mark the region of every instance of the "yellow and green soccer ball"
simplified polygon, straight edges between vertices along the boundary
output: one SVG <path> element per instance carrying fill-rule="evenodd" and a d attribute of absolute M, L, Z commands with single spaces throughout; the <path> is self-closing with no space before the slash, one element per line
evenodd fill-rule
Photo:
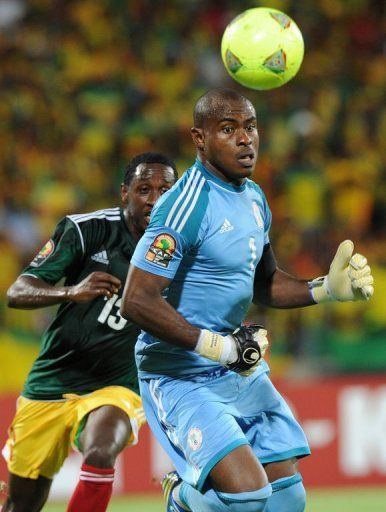
<path fill-rule="evenodd" d="M 266 90 L 278 87 L 286 83 L 296 75 L 302 63 L 304 52 L 304 44 L 302 34 L 295 22 L 286 14 L 276 9 L 260 7 L 246 10 L 231 21 L 226 28 L 222 38 L 221 49 L 222 58 L 226 69 L 232 78 L 246 87 L 259 90 Z"/>

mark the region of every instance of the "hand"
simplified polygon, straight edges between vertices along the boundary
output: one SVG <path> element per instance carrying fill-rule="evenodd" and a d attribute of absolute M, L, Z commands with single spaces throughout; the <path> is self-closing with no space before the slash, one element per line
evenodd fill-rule
<path fill-rule="evenodd" d="M 261 325 L 255 324 L 250 324 L 246 326 L 242 326 L 234 331 L 231 335 L 236 339 L 237 355 L 238 357 L 236 361 L 225 365 L 227 368 L 244 376 L 249 376 L 256 370 L 265 354 L 269 344 L 267 337 L 267 331 Z M 257 348 L 257 353 L 255 352 Z"/>
<path fill-rule="evenodd" d="M 79 303 L 90 301 L 101 295 L 105 296 L 109 298 L 114 294 L 118 293 L 121 286 L 121 283 L 119 279 L 109 273 L 96 271 L 88 275 L 86 278 L 76 285 L 68 287 L 67 296 L 69 300 Z"/>
<path fill-rule="evenodd" d="M 321 303 L 331 301 L 345 301 L 370 300 L 374 292 L 373 284 L 374 280 L 371 274 L 371 270 L 365 257 L 357 253 L 353 255 L 354 245 L 352 241 L 346 240 L 340 244 L 338 248 L 327 275 L 314 279 L 309 283 L 312 296 L 316 303 Z"/>
<path fill-rule="evenodd" d="M 234 331 L 231 335 L 223 336 L 207 330 L 202 330 L 196 346 L 195 351 L 207 358 L 218 362 L 225 367 L 242 375 L 247 376 L 254 372 L 261 361 L 268 347 L 267 332 L 262 326 L 255 324 L 251 324 L 247 326 L 242 326 Z"/>

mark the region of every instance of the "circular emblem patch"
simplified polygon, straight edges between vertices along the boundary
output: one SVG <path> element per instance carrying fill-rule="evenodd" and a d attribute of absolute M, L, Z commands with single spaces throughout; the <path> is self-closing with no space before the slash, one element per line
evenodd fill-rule
<path fill-rule="evenodd" d="M 39 266 L 53 253 L 55 249 L 55 245 L 52 239 L 50 239 L 39 252 L 31 263 L 30 265 L 34 267 L 38 267 Z"/>
<path fill-rule="evenodd" d="M 242 357 L 244 361 L 248 364 L 252 364 L 258 361 L 260 355 L 257 349 L 250 347 L 252 348 L 248 348 L 243 352 Z"/>
<path fill-rule="evenodd" d="M 189 430 L 188 437 L 188 444 L 191 450 L 195 451 L 201 448 L 202 444 L 202 434 L 201 430 L 195 427 Z"/>

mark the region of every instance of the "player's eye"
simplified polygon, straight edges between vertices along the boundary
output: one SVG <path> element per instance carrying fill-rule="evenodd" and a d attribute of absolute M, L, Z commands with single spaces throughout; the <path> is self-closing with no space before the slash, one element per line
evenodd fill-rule
<path fill-rule="evenodd" d="M 247 129 L 250 133 L 251 132 L 257 129 L 256 124 L 250 124 L 251 125 L 248 125 Z"/>
<path fill-rule="evenodd" d="M 141 187 L 139 190 L 140 193 L 143 194 L 147 194 L 149 192 L 149 188 L 147 187 Z"/>
<path fill-rule="evenodd" d="M 234 130 L 233 126 L 227 125 L 222 128 L 222 131 L 227 134 L 231 134 Z"/>
<path fill-rule="evenodd" d="M 169 190 L 171 188 L 167 187 L 163 187 L 161 190 L 161 194 L 163 194 Z"/>

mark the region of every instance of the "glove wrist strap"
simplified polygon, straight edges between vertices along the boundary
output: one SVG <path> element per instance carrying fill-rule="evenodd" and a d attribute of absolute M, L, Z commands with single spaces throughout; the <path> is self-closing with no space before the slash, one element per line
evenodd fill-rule
<path fill-rule="evenodd" d="M 312 297 L 315 303 L 323 303 L 333 301 L 334 299 L 329 289 L 327 276 L 323 276 L 312 280 L 308 282 L 309 289 Z"/>
<path fill-rule="evenodd" d="M 216 361 L 223 365 L 231 363 L 237 360 L 237 351 L 233 337 L 229 335 L 225 336 L 203 329 L 200 334 L 194 351 L 199 354 L 211 360 Z"/>

